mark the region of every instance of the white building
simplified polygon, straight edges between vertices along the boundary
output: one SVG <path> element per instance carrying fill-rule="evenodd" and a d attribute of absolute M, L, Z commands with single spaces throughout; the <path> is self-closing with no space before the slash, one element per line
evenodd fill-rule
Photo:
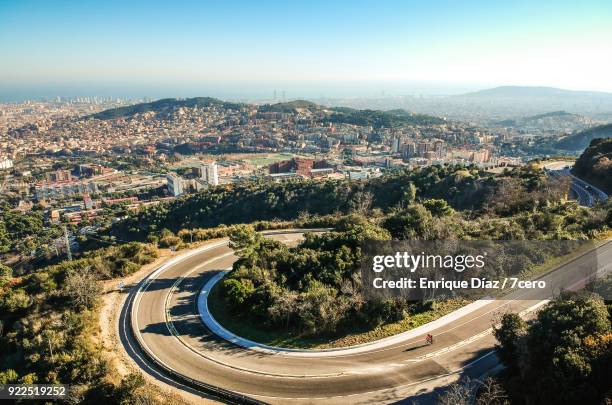
<path fill-rule="evenodd" d="M 11 159 L 3 157 L 0 157 L 0 170 L 7 170 L 13 168 L 13 162 Z"/>
<path fill-rule="evenodd" d="M 175 173 L 168 173 L 166 177 L 167 183 L 167 187 L 170 194 L 176 197 L 180 196 L 184 192 L 183 187 L 183 179 Z"/>
<path fill-rule="evenodd" d="M 215 161 L 213 163 L 200 166 L 200 173 L 201 179 L 210 185 L 215 186 L 219 184 L 218 171 L 218 166 Z"/>

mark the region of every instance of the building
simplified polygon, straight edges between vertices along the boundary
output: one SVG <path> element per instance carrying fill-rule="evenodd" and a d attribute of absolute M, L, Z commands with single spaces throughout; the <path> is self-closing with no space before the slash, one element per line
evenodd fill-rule
<path fill-rule="evenodd" d="M 426 154 L 426 153 L 430 151 L 430 144 L 427 142 L 419 142 L 416 146 L 416 155 L 420 157 L 424 157 Z"/>
<path fill-rule="evenodd" d="M 399 137 L 393 137 L 391 140 L 391 153 L 396 154 L 394 153 L 399 153 L 401 148 L 401 138 Z"/>
<path fill-rule="evenodd" d="M 175 173 L 168 173 L 166 177 L 167 183 L 168 192 L 175 197 L 179 196 L 184 193 L 183 183 L 183 179 Z"/>
<path fill-rule="evenodd" d="M 43 200 L 62 199 L 72 197 L 76 195 L 88 193 L 89 194 L 94 194 L 98 192 L 98 187 L 95 182 L 65 181 L 66 182 L 48 183 L 44 182 L 36 185 L 35 190 L 36 197 L 39 201 Z"/>
<path fill-rule="evenodd" d="M 219 184 L 218 167 L 217 163 L 213 161 L 213 163 L 199 166 L 199 177 L 203 180 L 209 185 L 215 186 Z"/>
<path fill-rule="evenodd" d="M 370 168 L 372 169 L 352 170 L 348 171 L 347 176 L 349 180 L 363 180 L 368 179 L 374 177 L 378 177 L 382 174 L 378 168 Z"/>
<path fill-rule="evenodd" d="M 64 170 L 60 169 L 53 172 L 47 173 L 46 175 L 47 181 L 52 182 L 62 182 L 69 181 L 72 179 L 71 172 L 68 170 Z"/>
<path fill-rule="evenodd" d="M 402 158 L 407 159 L 413 158 L 415 156 L 416 152 L 416 147 L 414 142 L 409 142 L 402 144 L 401 149 Z"/>
<path fill-rule="evenodd" d="M 89 210 L 93 209 L 93 202 L 89 194 L 85 193 L 83 196 L 84 209 Z"/>
<path fill-rule="evenodd" d="M 10 159 L 6 157 L 7 158 L 0 158 L 0 170 L 8 170 L 12 168 L 13 168 L 13 161 Z"/>
<path fill-rule="evenodd" d="M 295 158 L 288 160 L 274 163 L 269 166 L 269 173 L 273 174 L 294 173 L 301 176 L 308 177 L 313 177 L 313 170 L 322 169 L 330 169 L 333 173 L 333 168 L 324 160 L 315 161 L 314 159 L 300 158 Z M 319 171 L 315 172 L 314 175 L 319 176 L 323 173 L 328 174 L 329 170 L 323 172 Z"/>

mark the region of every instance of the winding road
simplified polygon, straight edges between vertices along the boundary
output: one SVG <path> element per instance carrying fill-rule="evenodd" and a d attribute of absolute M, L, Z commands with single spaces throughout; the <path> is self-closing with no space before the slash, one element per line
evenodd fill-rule
<path fill-rule="evenodd" d="M 555 161 L 547 163 L 543 166 L 551 176 L 558 177 L 567 176 L 571 179 L 570 187 L 571 191 L 581 205 L 592 207 L 597 201 L 606 201 L 609 197 L 605 192 L 581 179 L 575 176 L 570 172 L 570 168 L 573 164 L 573 162 L 561 161 Z"/>
<path fill-rule="evenodd" d="M 534 300 L 530 291 L 517 291 L 506 299 L 481 302 L 431 325 L 431 329 L 406 334 L 383 343 L 379 342 L 358 351 L 335 351 L 324 354 L 303 352 L 299 355 L 250 349 L 229 342 L 210 332 L 201 320 L 197 304 L 200 291 L 211 277 L 230 268 L 236 257 L 225 239 L 207 244 L 187 254 L 179 255 L 155 270 L 130 291 L 125 300 L 118 327 L 123 346 L 141 368 L 156 378 L 183 390 L 212 392 L 226 402 L 255 401 L 270 403 L 391 403 L 408 397 L 425 399 L 419 402 L 427 403 L 428 393 L 463 375 L 479 377 L 497 365 L 491 326 L 500 314 L 507 311 L 521 312 L 525 315 L 546 303 L 539 298 Z M 606 273 L 612 265 L 612 243 L 605 243 L 596 249 L 596 253 L 582 256 L 541 277 L 551 285 L 551 295 L 555 286 L 582 287 L 587 279 L 584 269 L 604 263 Z M 292 245 L 302 238 L 303 231 L 273 232 L 267 236 Z M 425 333 L 431 333 L 436 337 L 433 345 L 424 345 Z"/>

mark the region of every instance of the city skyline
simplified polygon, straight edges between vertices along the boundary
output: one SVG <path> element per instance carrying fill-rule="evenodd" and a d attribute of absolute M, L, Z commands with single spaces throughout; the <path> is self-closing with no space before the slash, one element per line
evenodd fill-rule
<path fill-rule="evenodd" d="M 501 85 L 549 86 L 575 90 L 612 91 L 612 82 L 605 71 L 612 63 L 612 30 L 608 23 L 612 15 L 612 4 L 602 1 L 587 1 L 579 6 L 566 2 L 551 4 L 523 2 L 493 5 L 480 1 L 465 2 L 460 10 L 443 1 L 425 4 L 387 1 L 383 3 L 349 2 L 295 4 L 238 2 L 223 5 L 206 2 L 185 2 L 166 4 L 161 2 L 107 3 L 103 6 L 93 2 L 0 2 L 0 51 L 4 56 L 0 69 L 0 98 L 24 94 L 44 96 L 58 95 L 175 96 L 211 95 L 228 98 L 260 98 L 285 90 L 288 98 L 304 97 L 365 96 L 408 93 L 453 94 Z"/>

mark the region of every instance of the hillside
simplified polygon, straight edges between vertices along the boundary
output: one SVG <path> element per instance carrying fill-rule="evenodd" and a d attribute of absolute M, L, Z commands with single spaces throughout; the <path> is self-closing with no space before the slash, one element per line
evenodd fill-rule
<path fill-rule="evenodd" d="M 388 110 L 390 111 L 371 110 L 367 109 L 363 110 L 358 110 L 345 107 L 337 107 L 332 109 L 333 113 L 326 119 L 327 122 L 336 123 L 344 123 L 363 126 L 372 126 L 375 128 L 386 127 L 384 128 L 394 127 L 402 125 L 433 125 L 445 123 L 445 119 L 428 115 L 411 113 L 402 109 Z"/>
<path fill-rule="evenodd" d="M 528 130 L 537 129 L 544 131 L 572 132 L 577 131 L 581 131 L 598 124 L 590 118 L 579 114 L 570 113 L 562 110 L 504 120 L 495 122 L 496 126 L 511 127 Z"/>
<path fill-rule="evenodd" d="M 259 106 L 258 111 L 261 112 L 272 112 L 291 113 L 295 113 L 299 109 L 318 110 L 322 108 L 322 107 L 312 102 L 304 100 L 293 100 L 295 101 L 284 102 L 273 104 L 266 104 Z"/>
<path fill-rule="evenodd" d="M 247 223 L 259 220 L 292 220 L 305 213 L 313 215 L 328 215 L 340 212 L 348 213 L 364 201 L 359 200 L 367 194 L 371 197 L 370 206 L 384 210 L 397 205 L 403 200 L 411 182 L 417 189 L 416 196 L 424 198 L 442 198 L 458 209 L 480 208 L 494 183 L 489 174 L 466 170 L 462 167 L 447 166 L 443 167 L 432 166 L 416 171 L 403 171 L 363 182 L 339 181 L 297 181 L 282 183 L 245 182 L 228 186 L 217 187 L 136 213 L 114 227 L 113 234 L 121 239 L 146 237 L 150 232 L 166 228 L 175 231 L 185 228 L 200 227 L 213 227 L 223 224 Z"/>
<path fill-rule="evenodd" d="M 612 194 L 612 138 L 602 139 L 598 138 L 591 141 L 587 148 L 577 160 L 574 166 L 574 173 L 578 176 L 587 180 L 598 186 L 608 193 Z"/>
<path fill-rule="evenodd" d="M 612 93 L 568 90 L 559 88 L 535 86 L 500 86 L 494 88 L 453 96 L 453 98 L 503 98 L 510 99 L 519 98 L 526 99 L 549 98 L 598 98 L 604 100 L 612 100 Z"/>
<path fill-rule="evenodd" d="M 612 124 L 606 124 L 585 130 L 572 135 L 570 135 L 558 141 L 555 148 L 571 151 L 579 151 L 587 147 L 591 142 L 593 140 L 597 138 L 608 138 L 612 137 Z"/>
<path fill-rule="evenodd" d="M 344 107 L 327 108 L 306 100 L 296 100 L 287 102 L 261 105 L 257 107 L 259 113 L 276 112 L 292 114 L 305 111 L 314 112 L 324 112 L 325 114 L 321 120 L 324 123 L 342 123 L 365 126 L 372 126 L 376 128 L 384 127 L 388 128 L 403 125 L 422 125 L 441 124 L 446 121 L 441 118 L 428 115 L 411 113 L 402 109 L 397 109 L 388 111 L 372 110 L 360 110 Z M 104 120 L 127 117 L 148 112 L 160 113 L 172 111 L 179 108 L 186 108 L 216 106 L 227 109 L 238 109 L 247 105 L 228 102 L 208 97 L 199 97 L 186 99 L 177 99 L 171 98 L 106 110 L 87 117 Z"/>
<path fill-rule="evenodd" d="M 201 107 L 218 106 L 230 109 L 239 109 L 241 104 L 225 102 L 214 98 L 206 97 L 198 97 L 194 98 L 181 99 L 173 98 L 162 99 L 147 103 L 141 103 L 129 106 L 116 108 L 107 110 L 94 114 L 90 117 L 103 120 L 126 117 L 148 112 L 153 112 L 158 113 L 163 111 L 185 107 L 191 108 L 196 107 Z"/>

